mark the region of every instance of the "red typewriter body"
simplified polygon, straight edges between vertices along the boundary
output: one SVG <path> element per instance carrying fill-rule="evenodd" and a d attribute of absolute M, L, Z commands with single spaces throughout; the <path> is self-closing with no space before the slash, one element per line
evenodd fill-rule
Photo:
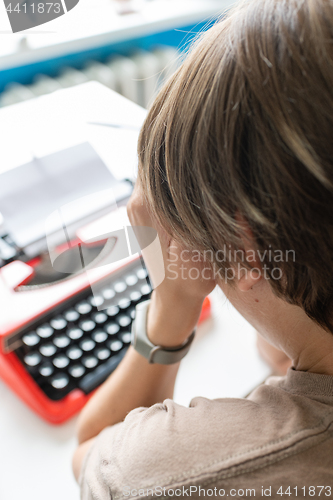
<path fill-rule="evenodd" d="M 141 259 L 137 254 L 114 264 L 94 268 L 50 285 L 29 289 L 28 285 L 34 274 L 39 258 L 27 263 L 18 260 L 8 264 L 0 269 L 0 296 L 2 307 L 0 318 L 0 376 L 6 383 L 34 412 L 47 421 L 54 424 L 61 424 L 77 413 L 85 404 L 94 391 L 105 379 L 108 373 L 116 367 L 118 361 L 110 365 L 112 360 L 120 359 L 130 342 L 130 313 L 133 320 L 133 311 L 136 303 L 150 297 L 149 279 L 145 274 Z M 38 337 L 35 331 L 45 332 L 51 324 L 62 327 L 58 332 L 55 328 L 49 338 Z M 210 313 L 210 303 L 208 297 L 204 304 L 200 318 L 202 322 Z M 84 314 L 74 322 L 68 321 L 64 318 L 75 318 L 82 309 Z M 109 299 L 108 308 L 99 302 L 103 300 L 102 293 Z M 39 372 L 50 373 L 52 369 L 56 373 L 42 379 Z M 105 311 L 114 312 L 118 307 L 118 313 L 111 317 Z M 116 286 L 121 291 L 111 298 Z M 77 378 L 73 378 L 66 370 L 76 374 Z M 49 355 L 45 357 L 41 355 L 39 349 Z M 83 331 L 82 337 L 78 338 L 79 330 Z M 81 237 L 79 232 L 80 244 L 85 245 Z M 31 345 L 24 345 L 23 338 Z M 79 350 L 83 357 L 78 360 Z M 26 359 L 32 366 L 24 364 Z M 97 380 L 92 380 L 97 372 Z M 96 293 L 96 286 L 101 292 Z M 67 382 L 66 389 L 62 386 Z M 93 244 L 101 243 L 95 240 Z M 56 348 L 57 352 L 50 354 Z"/>

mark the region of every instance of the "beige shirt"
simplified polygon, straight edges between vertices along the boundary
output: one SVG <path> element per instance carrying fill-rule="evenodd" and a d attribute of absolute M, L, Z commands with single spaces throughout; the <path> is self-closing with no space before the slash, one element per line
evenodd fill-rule
<path fill-rule="evenodd" d="M 198 397 L 192 400 L 189 408 L 178 405 L 170 399 L 149 408 L 139 408 L 129 413 L 124 422 L 103 430 L 96 440 L 84 462 L 80 480 L 82 500 L 102 500 L 144 497 L 153 498 L 189 497 L 194 498 L 252 497 L 284 499 L 305 498 L 333 498 L 333 376 L 308 373 L 289 369 L 287 377 L 271 377 L 244 399 L 231 398 L 212 400 Z"/>

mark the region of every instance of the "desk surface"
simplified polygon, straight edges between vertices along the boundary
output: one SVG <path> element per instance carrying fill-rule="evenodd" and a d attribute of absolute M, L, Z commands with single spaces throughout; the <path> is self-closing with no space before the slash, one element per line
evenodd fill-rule
<path fill-rule="evenodd" d="M 140 126 L 145 115 L 143 110 L 98 84 L 90 83 L 75 89 L 71 89 L 1 110 L 0 115 L 0 131 L 4 148 L 0 148 L 0 164 L 3 169 L 9 168 L 33 154 L 44 154 L 53 149 L 82 141 L 82 133 L 91 141 L 116 176 L 133 175 L 136 163 L 135 146 L 138 132 L 120 130 L 103 127 L 88 126 L 87 121 L 115 121 Z M 76 418 L 59 427 L 53 427 L 38 418 L 0 381 L 0 500 L 60 500 L 79 500 L 79 492 L 71 472 L 71 457 L 76 444 L 74 435 Z M 193 397 L 200 395 L 210 398 L 223 397 L 242 397 L 269 375 L 269 369 L 259 357 L 255 345 L 255 335 L 252 328 L 231 306 L 220 291 L 216 290 L 212 295 L 213 307 L 213 316 L 201 326 L 189 354 L 182 362 L 175 390 L 175 401 L 186 406 Z"/>
<path fill-rule="evenodd" d="M 146 115 L 146 111 L 142 108 L 111 90 L 96 82 L 90 82 L 85 84 L 62 90 L 5 108 L 0 109 L 0 135 L 1 139 L 0 158 L 0 173 L 4 171 L 31 161 L 35 157 L 41 157 L 89 140 L 116 178 L 134 177 L 137 163 L 136 146 L 139 130 Z M 95 125 L 89 123 L 109 123 L 124 127 L 117 128 Z"/>

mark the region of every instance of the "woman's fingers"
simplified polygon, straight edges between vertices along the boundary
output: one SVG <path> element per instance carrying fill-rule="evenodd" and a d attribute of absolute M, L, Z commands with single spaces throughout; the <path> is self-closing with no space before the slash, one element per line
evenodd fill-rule
<path fill-rule="evenodd" d="M 133 192 L 127 205 L 127 210 L 128 216 L 130 221 L 133 226 L 138 225 L 146 225 L 146 222 L 152 222 L 150 219 L 147 208 L 146 209 L 144 198 L 142 195 L 141 189 L 137 181 L 135 185 Z"/>
<path fill-rule="evenodd" d="M 204 297 L 211 292 L 215 285 L 215 281 L 212 276 L 212 270 L 210 264 L 198 258 L 199 252 L 195 252 L 187 250 L 177 243 L 151 216 L 147 207 L 140 183 L 137 181 L 134 190 L 127 207 L 128 215 L 133 228 L 143 227 L 155 229 L 157 239 L 156 243 L 142 252 L 145 261 L 154 283 L 158 283 L 160 292 L 164 290 L 177 295 Z M 164 277 L 161 281 L 161 266 L 164 266 L 163 273 Z M 160 249 L 160 254 L 157 250 L 158 246 Z M 158 278 L 154 279 L 155 274 Z"/>

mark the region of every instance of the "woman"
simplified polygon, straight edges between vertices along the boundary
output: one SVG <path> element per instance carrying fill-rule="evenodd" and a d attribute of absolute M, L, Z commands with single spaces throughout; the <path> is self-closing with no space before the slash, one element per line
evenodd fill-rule
<path fill-rule="evenodd" d="M 154 292 L 139 328 L 160 351 L 188 349 L 204 298 L 218 284 L 231 302 L 270 344 L 283 351 L 293 364 L 285 377 L 272 377 L 245 399 L 193 400 L 188 409 L 177 405 L 171 400 L 178 364 L 162 364 L 166 358 L 152 364 L 132 346 L 118 368 L 93 397 L 81 414 L 78 431 L 79 446 L 74 456 L 74 472 L 80 479 L 82 499 L 101 499 L 144 496 L 270 496 L 295 495 L 306 498 L 331 495 L 333 459 L 333 155 L 333 1 L 325 0 L 251 0 L 242 4 L 200 38 L 184 63 L 163 89 L 150 110 L 139 139 L 139 179 L 128 208 L 132 225 L 155 227 L 163 248 L 166 277 Z M 190 279 L 195 267 L 197 279 Z"/>

